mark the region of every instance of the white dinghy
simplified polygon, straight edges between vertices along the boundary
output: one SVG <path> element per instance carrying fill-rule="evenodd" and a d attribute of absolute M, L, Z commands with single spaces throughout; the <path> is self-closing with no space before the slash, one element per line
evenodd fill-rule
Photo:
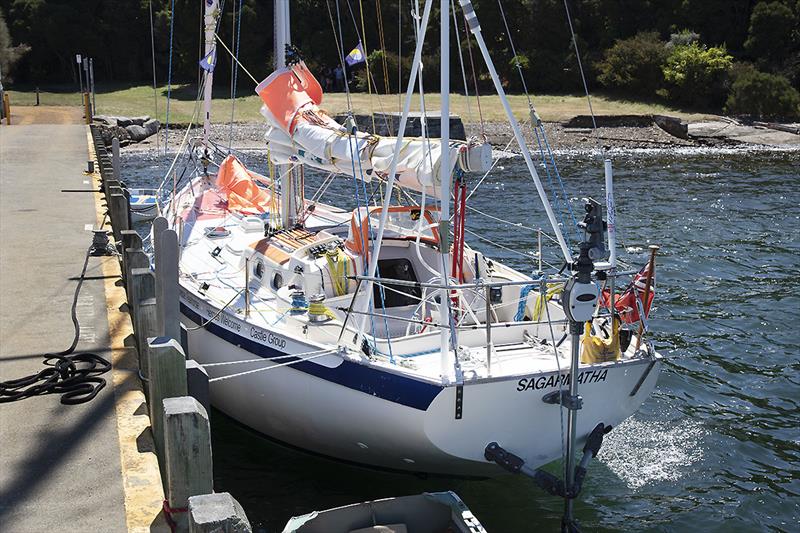
<path fill-rule="evenodd" d="M 283 533 L 420 533 L 485 533 L 485 529 L 464 503 L 455 493 L 449 491 L 383 499 L 360 503 L 322 511 L 317 511 L 290 519 L 283 531 Z"/>
<path fill-rule="evenodd" d="M 154 189 L 132 188 L 128 190 L 130 205 L 131 221 L 135 222 L 151 220 L 158 216 L 157 191 Z"/>

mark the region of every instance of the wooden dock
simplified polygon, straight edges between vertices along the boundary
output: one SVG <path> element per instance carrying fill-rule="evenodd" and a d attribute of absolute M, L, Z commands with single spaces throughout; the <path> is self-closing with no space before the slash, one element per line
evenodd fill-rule
<path fill-rule="evenodd" d="M 130 229 L 129 200 L 120 178 L 119 155 L 108 153 L 96 132 L 77 123 L 81 113 L 74 110 L 45 114 L 18 108 L 14 113 L 21 123 L 0 128 L 0 380 L 5 381 L 41 371 L 44 353 L 61 351 L 68 346 L 74 332 L 69 310 L 95 228 L 108 230 L 115 253 L 100 257 L 90 256 L 76 307 L 81 330 L 77 352 L 94 352 L 113 363 L 106 385 L 91 402 L 64 406 L 55 395 L 37 396 L 0 404 L 0 530 L 7 532 L 78 531 L 212 531 L 222 527 L 225 531 L 246 532 L 251 529 L 240 507 L 229 494 L 213 494 L 210 430 L 206 408 L 190 392 L 207 404 L 207 378 L 200 366 L 184 357 L 178 318 L 177 238 L 160 219 L 157 246 L 158 268 L 152 270 L 138 234 Z M 55 117 L 61 124 L 38 124 L 43 117 Z"/>

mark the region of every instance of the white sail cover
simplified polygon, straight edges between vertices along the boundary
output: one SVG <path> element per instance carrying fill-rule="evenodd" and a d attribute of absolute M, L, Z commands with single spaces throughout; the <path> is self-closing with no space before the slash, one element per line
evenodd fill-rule
<path fill-rule="evenodd" d="M 348 133 L 348 129 L 334 120 L 318 107 L 322 99 L 322 89 L 303 63 L 275 71 L 255 89 L 264 102 L 262 112 L 269 125 L 265 138 L 270 149 L 271 160 L 277 164 L 301 163 L 320 169 L 353 176 L 368 182 L 374 174 L 386 177 L 393 160 L 397 158 L 396 180 L 399 186 L 437 196 L 440 189 L 441 140 L 404 137 L 399 153 L 395 154 L 396 137 L 384 137 L 362 132 Z M 485 171 L 491 164 L 491 150 L 490 145 L 451 140 L 448 172 L 450 176 L 457 164 L 464 170 Z"/>

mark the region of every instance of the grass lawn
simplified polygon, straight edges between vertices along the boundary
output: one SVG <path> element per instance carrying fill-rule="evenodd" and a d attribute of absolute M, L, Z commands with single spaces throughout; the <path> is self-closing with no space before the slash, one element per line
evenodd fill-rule
<path fill-rule="evenodd" d="M 167 87 L 160 87 L 157 92 L 158 113 L 154 112 L 156 104 L 152 87 L 139 86 L 99 90 L 96 96 L 97 114 L 132 116 L 145 115 L 157 116 L 163 123 L 166 117 L 167 99 Z M 622 114 L 665 114 L 689 120 L 698 120 L 708 115 L 682 111 L 657 103 L 643 103 L 596 95 L 592 97 L 594 112 L 599 115 Z M 584 95 L 533 95 L 533 102 L 544 121 L 562 121 L 577 115 L 588 115 L 588 105 Z M 171 123 L 185 123 L 191 120 L 195 107 L 195 87 L 190 85 L 174 86 L 169 104 Z M 363 93 L 351 94 L 353 112 L 367 114 L 371 111 L 399 111 L 400 100 L 397 95 L 370 95 Z M 234 120 L 241 122 L 262 120 L 259 112 L 261 101 L 257 95 L 236 97 Z M 454 94 L 451 98 L 451 111 L 469 123 L 478 121 L 478 112 L 475 98 Z M 76 92 L 45 92 L 40 93 L 40 105 L 81 105 L 81 95 Z M 481 96 L 480 103 L 484 119 L 488 121 L 505 121 L 505 116 L 498 96 Z M 231 99 L 221 90 L 215 94 L 212 106 L 212 116 L 215 122 L 229 122 L 231 115 Z M 332 114 L 344 112 L 348 109 L 346 95 L 342 93 L 325 94 L 322 107 Z M 8 90 L 11 105 L 35 105 L 35 95 L 33 90 Z M 509 100 L 516 117 L 525 119 L 528 115 L 527 101 L 524 95 L 510 95 Z M 441 97 L 437 94 L 428 94 L 426 98 L 426 108 L 439 109 Z M 415 96 L 411 110 L 419 110 L 419 98 Z"/>

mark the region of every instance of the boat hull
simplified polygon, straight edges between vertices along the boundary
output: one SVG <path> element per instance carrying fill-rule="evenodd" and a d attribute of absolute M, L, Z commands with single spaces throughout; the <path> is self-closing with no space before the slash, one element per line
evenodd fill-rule
<path fill-rule="evenodd" d="M 227 415 L 250 428 L 289 445 L 342 460 L 382 468 L 458 476 L 494 476 L 504 472 L 482 456 L 487 443 L 494 441 L 523 458 L 530 467 L 537 467 L 562 457 L 560 407 L 542 402 L 543 395 L 568 385 L 566 371 L 465 383 L 460 419 L 456 417 L 457 386 L 444 386 L 340 358 L 336 353 L 322 358 L 247 374 L 245 372 L 288 362 L 279 356 L 310 352 L 319 349 L 281 333 L 256 330 L 234 316 L 188 332 L 188 349 L 191 357 L 204 364 L 259 360 L 257 362 L 206 367 L 211 378 L 243 373 L 233 378 L 211 382 L 211 403 Z M 580 370 L 579 384 L 584 405 L 578 416 L 577 434 L 580 441 L 600 422 L 614 426 L 632 414 L 654 389 L 661 361 L 646 359 L 621 363 L 607 363 Z M 203 321 L 201 313 L 182 304 L 182 316 L 188 328 Z M 629 394 L 645 376 L 635 395 Z"/>

